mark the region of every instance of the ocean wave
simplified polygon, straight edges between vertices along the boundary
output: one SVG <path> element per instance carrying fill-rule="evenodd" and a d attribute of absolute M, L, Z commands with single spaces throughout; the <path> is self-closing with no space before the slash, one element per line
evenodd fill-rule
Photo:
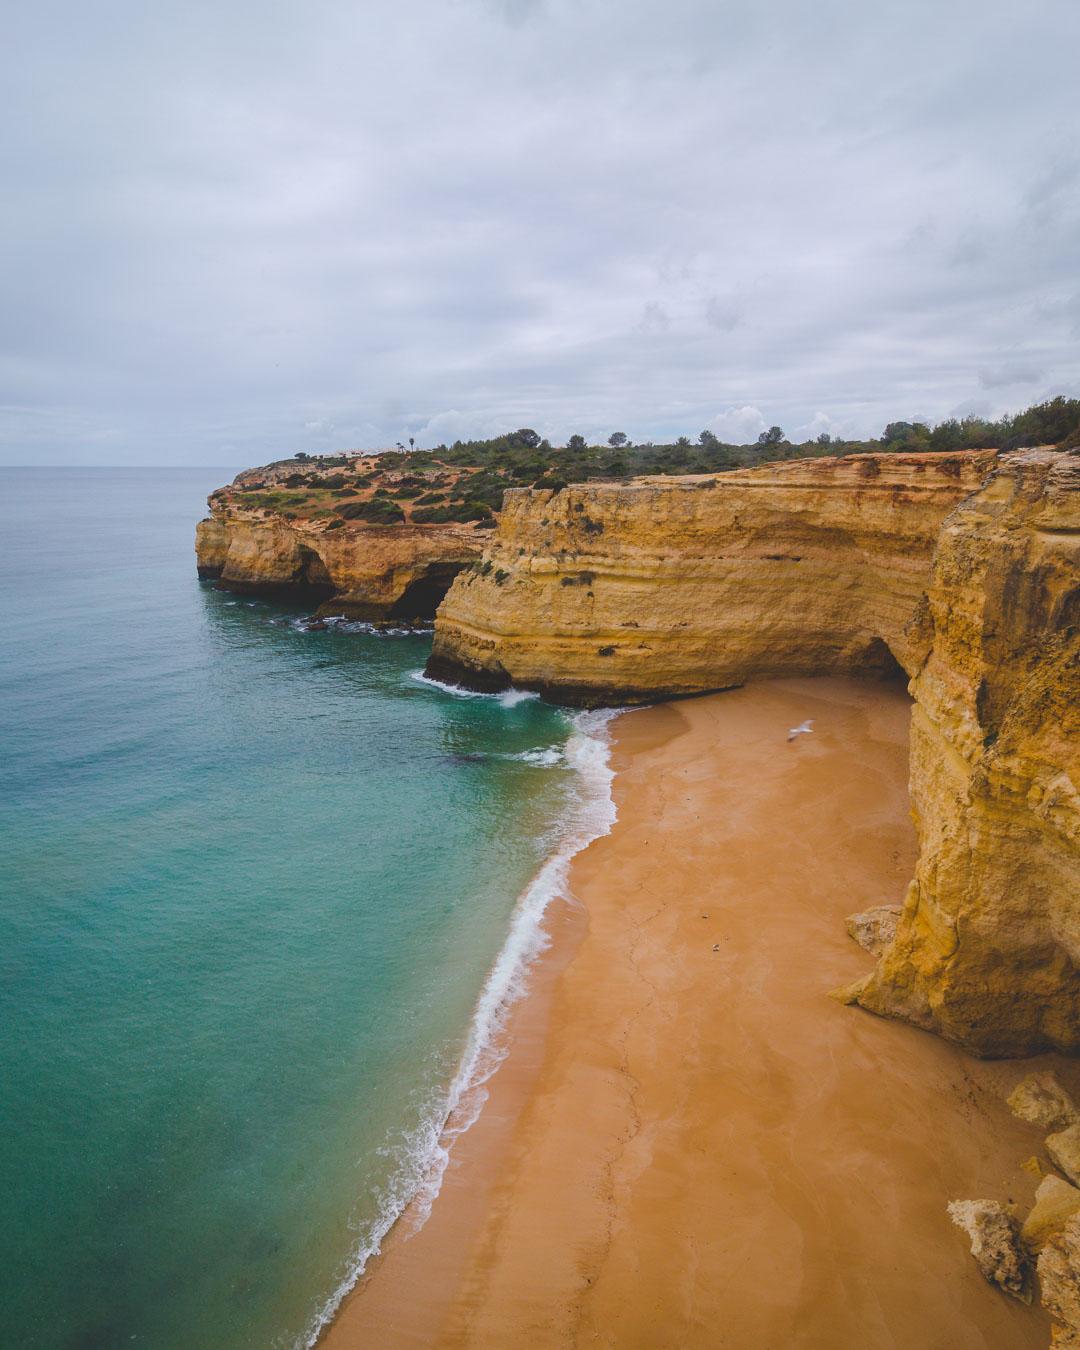
<path fill-rule="evenodd" d="M 320 618 L 309 616 L 287 620 L 288 625 L 296 631 L 305 633 L 327 631 L 335 633 L 358 634 L 388 638 L 409 637 L 431 632 L 434 625 L 428 624 L 396 625 L 356 620 L 351 620 L 343 615 Z"/>
<path fill-rule="evenodd" d="M 562 762 L 564 758 L 563 752 L 554 747 L 548 747 L 507 754 L 503 758 L 514 761 L 547 767 L 551 767 Z"/>
<path fill-rule="evenodd" d="M 489 699 L 497 701 L 502 707 L 511 708 L 523 702 L 539 699 L 539 693 L 513 688 L 498 692 L 488 692 L 472 690 L 430 677 L 421 669 L 409 673 L 409 678 L 419 683 L 438 689 L 455 697 L 477 699 Z"/>
<path fill-rule="evenodd" d="M 477 1000 L 458 1067 L 447 1089 L 441 1094 L 419 1125 L 391 1150 L 398 1164 L 381 1196 L 376 1217 L 365 1226 L 344 1277 L 310 1325 L 299 1345 L 311 1350 L 395 1224 L 408 1210 L 417 1228 L 424 1224 L 440 1191 L 452 1144 L 476 1122 L 487 1097 L 486 1086 L 509 1051 L 504 1033 L 510 1011 L 527 991 L 530 970 L 551 942 L 542 922 L 552 900 L 570 897 L 569 874 L 572 859 L 595 840 L 609 833 L 616 821 L 608 726 L 621 709 L 582 712 L 573 717 L 573 728 L 561 757 L 577 771 L 579 789 L 559 824 L 552 853 L 518 899 L 511 917 L 509 930 Z M 413 677 L 435 684 L 418 672 Z M 525 755 L 548 754 L 544 751 L 527 751 Z"/>

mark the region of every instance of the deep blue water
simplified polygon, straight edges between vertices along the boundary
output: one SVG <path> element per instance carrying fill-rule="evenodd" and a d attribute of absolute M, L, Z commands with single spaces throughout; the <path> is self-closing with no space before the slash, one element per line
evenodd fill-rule
<path fill-rule="evenodd" d="M 230 476 L 220 469 L 186 470 L 3 470 L 0 846 L 0 1345 L 16 1347 L 145 1347 L 192 1350 L 301 1345 L 328 1299 L 415 1181 L 469 1033 L 478 996 L 509 931 L 515 905 L 580 798 L 581 779 L 562 754 L 572 727 L 567 716 L 534 700 L 456 697 L 414 679 L 428 652 L 427 638 L 303 631 L 295 610 L 226 595 L 195 579 L 192 534 L 207 492 Z"/>

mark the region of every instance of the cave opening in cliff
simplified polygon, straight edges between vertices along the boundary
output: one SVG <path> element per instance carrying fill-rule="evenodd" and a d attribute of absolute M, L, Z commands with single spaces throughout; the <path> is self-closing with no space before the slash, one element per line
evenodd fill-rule
<path fill-rule="evenodd" d="M 423 574 L 408 584 L 402 594 L 389 611 L 389 618 L 405 620 L 433 620 L 439 605 L 447 593 L 453 581 L 464 565 L 459 563 L 434 563 L 429 565 Z"/>
<path fill-rule="evenodd" d="M 300 547 L 301 565 L 294 577 L 290 589 L 295 598 L 311 601 L 328 599 L 335 594 L 335 589 L 323 559 L 315 550 L 305 547 Z"/>
<path fill-rule="evenodd" d="M 885 680 L 906 682 L 909 677 L 886 642 L 881 637 L 874 637 L 862 653 L 862 666 L 869 675 Z"/>

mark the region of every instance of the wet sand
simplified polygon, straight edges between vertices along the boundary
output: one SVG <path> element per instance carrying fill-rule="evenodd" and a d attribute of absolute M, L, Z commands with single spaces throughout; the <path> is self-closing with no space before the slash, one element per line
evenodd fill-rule
<path fill-rule="evenodd" d="M 1010 1117 L 1002 1097 L 1033 1063 L 978 1063 L 929 1035 L 840 1005 L 827 992 L 858 977 L 872 961 L 843 931 L 847 913 L 902 898 L 916 852 L 906 790 L 908 702 L 901 688 L 834 680 L 789 680 L 635 712 L 615 723 L 617 826 L 576 859 L 571 876 L 576 900 L 552 913 L 553 947 L 511 1025 L 512 1046 L 479 1123 L 456 1144 L 442 1193 L 426 1226 L 410 1238 L 404 1225 L 324 1338 L 331 1350 L 355 1347 L 730 1347 L 734 1350 L 1040 1350 L 1050 1342 L 1047 1320 L 984 1285 L 944 1207 L 951 1198 L 983 1197 L 1029 1203 L 1036 1182 L 1018 1165 L 1042 1147 L 1040 1132 Z M 810 717 L 815 731 L 788 744 L 786 730 Z"/>

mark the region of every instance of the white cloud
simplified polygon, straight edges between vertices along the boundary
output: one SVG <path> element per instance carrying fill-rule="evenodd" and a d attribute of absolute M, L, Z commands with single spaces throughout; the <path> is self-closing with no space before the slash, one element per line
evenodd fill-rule
<path fill-rule="evenodd" d="M 752 406 L 736 407 L 716 414 L 707 421 L 707 428 L 715 433 L 722 442 L 733 444 L 743 444 L 756 440 L 760 432 L 766 430 L 769 425 L 759 409 Z"/>
<path fill-rule="evenodd" d="M 845 429 L 840 423 L 822 411 L 817 411 L 809 421 L 798 426 L 788 433 L 790 440 L 794 443 L 801 443 L 817 439 L 821 434 L 827 434 L 834 437 L 845 435 Z"/>

